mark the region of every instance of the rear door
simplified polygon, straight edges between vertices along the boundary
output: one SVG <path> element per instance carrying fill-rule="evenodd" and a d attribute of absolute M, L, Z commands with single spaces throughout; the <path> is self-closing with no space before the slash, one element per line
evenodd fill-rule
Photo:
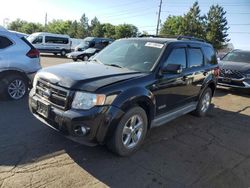
<path fill-rule="evenodd" d="M 187 76 L 186 78 L 189 79 L 189 87 L 188 94 L 190 97 L 190 99 L 191 101 L 196 99 L 199 94 L 203 83 L 207 75 L 209 70 L 206 70 L 205 65 L 205 58 L 202 50 L 200 45 L 198 44 L 191 44 L 193 45 L 188 45 L 187 52 L 188 61 Z"/>

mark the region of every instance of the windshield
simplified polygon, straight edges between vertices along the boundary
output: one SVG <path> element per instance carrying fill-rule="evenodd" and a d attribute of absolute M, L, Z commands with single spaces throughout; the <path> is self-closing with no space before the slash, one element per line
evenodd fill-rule
<path fill-rule="evenodd" d="M 89 46 L 89 42 L 83 41 L 85 42 L 81 42 L 78 46 L 77 44 L 77 48 L 87 48 Z"/>
<path fill-rule="evenodd" d="M 31 44 L 34 40 L 38 35 L 31 34 L 33 35 L 29 35 L 27 38 L 27 39 Z"/>
<path fill-rule="evenodd" d="M 250 50 L 249 52 L 245 51 L 233 51 L 229 53 L 221 60 L 226 61 L 242 62 L 250 63 Z"/>
<path fill-rule="evenodd" d="M 118 67 L 125 68 L 141 72 L 150 72 L 156 61 L 159 57 L 164 45 L 160 43 L 149 42 L 140 40 L 119 40 L 114 42 L 108 46 L 98 54 L 96 55 L 94 59 L 106 65 L 109 65 Z"/>

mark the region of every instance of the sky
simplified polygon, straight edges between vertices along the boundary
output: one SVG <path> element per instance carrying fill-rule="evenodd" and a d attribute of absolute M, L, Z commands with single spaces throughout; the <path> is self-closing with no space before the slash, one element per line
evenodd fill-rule
<path fill-rule="evenodd" d="M 125 23 L 132 24 L 138 27 L 140 31 L 145 31 L 155 35 L 157 19 L 157 14 L 159 7 L 160 0 L 128 0 L 124 1 L 112 0 L 6 0 L 1 3 L 0 14 L 0 25 L 5 25 L 5 23 L 10 22 L 18 18 L 28 21 L 33 22 L 45 23 L 45 14 L 47 13 L 48 17 L 48 21 L 52 21 L 53 19 L 72 20 L 79 20 L 82 14 L 85 13 L 90 20 L 96 16 L 100 21 L 102 23 L 110 23 L 116 25 Z M 224 10 L 227 11 L 226 17 L 230 28 L 228 32 L 229 33 L 230 43 L 233 43 L 234 47 L 238 49 L 246 49 L 250 50 L 250 0 L 198 0 L 203 15 L 207 13 L 211 5 L 216 4 L 223 6 Z M 162 0 L 161 24 L 163 23 L 169 15 L 182 15 L 186 13 L 193 4 L 195 0 Z"/>

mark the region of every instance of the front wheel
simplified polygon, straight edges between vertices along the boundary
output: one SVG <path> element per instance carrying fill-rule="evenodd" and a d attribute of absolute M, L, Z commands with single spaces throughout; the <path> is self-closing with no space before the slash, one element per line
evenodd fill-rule
<path fill-rule="evenodd" d="M 62 58 L 63 57 L 66 55 L 66 51 L 65 50 L 61 50 L 60 55 L 61 53 Z"/>
<path fill-rule="evenodd" d="M 212 92 L 211 88 L 207 88 L 202 94 L 199 100 L 196 110 L 194 111 L 194 115 L 201 117 L 205 116 L 209 109 L 211 104 L 212 96 Z"/>
<path fill-rule="evenodd" d="M 27 94 L 28 88 L 28 84 L 26 80 L 22 76 L 18 75 L 10 75 L 5 78 L 4 81 L 4 98 L 15 100 L 18 100 L 22 98 Z"/>
<path fill-rule="evenodd" d="M 120 121 L 110 140 L 108 141 L 107 145 L 110 150 L 117 154 L 121 156 L 127 156 L 139 149 L 142 144 L 147 132 L 148 119 L 146 114 L 144 110 L 140 107 L 134 107 L 127 111 Z"/>
<path fill-rule="evenodd" d="M 86 55 L 85 54 L 82 58 L 83 61 L 87 61 L 88 60 L 88 56 Z"/>

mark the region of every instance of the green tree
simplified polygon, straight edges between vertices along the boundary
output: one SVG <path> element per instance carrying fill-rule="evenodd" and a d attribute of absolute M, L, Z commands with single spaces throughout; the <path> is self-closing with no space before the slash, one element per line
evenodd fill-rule
<path fill-rule="evenodd" d="M 183 17 L 181 16 L 169 16 L 161 28 L 160 33 L 162 35 L 183 35 L 183 33 L 181 29 L 182 29 Z"/>
<path fill-rule="evenodd" d="M 115 33 L 115 38 L 117 39 L 122 38 L 133 37 L 137 36 L 138 30 L 139 29 L 135 26 L 131 24 L 123 24 L 116 26 L 115 31 L 116 35 Z"/>
<path fill-rule="evenodd" d="M 211 43 L 212 43 L 215 48 L 218 49 L 222 48 L 224 43 L 229 41 L 227 32 L 229 28 L 230 27 L 227 27 L 226 11 L 224 11 L 222 7 L 218 5 L 212 5 L 207 15 L 206 22 L 206 40 Z"/>
<path fill-rule="evenodd" d="M 80 20 L 80 22 L 78 28 L 77 34 L 78 38 L 84 38 L 90 35 L 89 26 L 88 20 L 89 21 L 86 15 L 84 14 L 83 14 Z"/>
<path fill-rule="evenodd" d="M 24 33 L 31 34 L 35 32 L 39 32 L 44 31 L 44 26 L 43 28 L 42 24 L 37 23 L 27 22 L 23 20 L 18 19 L 14 21 L 9 24 L 8 29 L 11 30 L 12 30 Z"/>
<path fill-rule="evenodd" d="M 78 36 L 77 37 L 78 27 L 79 25 L 77 21 L 75 19 L 71 24 L 69 29 L 68 32 L 69 36 L 73 38 L 77 38 Z"/>
<path fill-rule="evenodd" d="M 201 38 L 205 38 L 204 25 L 204 16 L 201 16 L 200 14 L 201 10 L 200 9 L 197 0 L 190 9 L 188 13 L 184 15 L 183 19 L 182 20 L 181 29 L 181 34 L 184 35 L 192 36 Z"/>
<path fill-rule="evenodd" d="M 90 30 L 91 36 L 99 37 L 103 37 L 104 35 L 104 33 L 103 26 L 97 18 L 98 17 L 94 17 L 91 21 Z"/>
<path fill-rule="evenodd" d="M 113 25 L 109 23 L 105 23 L 104 25 L 103 23 L 103 27 L 104 37 L 109 38 L 115 38 L 116 31 L 115 30 L 116 27 Z"/>
<path fill-rule="evenodd" d="M 47 30 L 48 32 L 60 34 L 68 34 L 68 32 L 70 29 L 71 25 L 71 21 L 56 20 L 52 20 L 54 21 L 48 23 Z"/>

